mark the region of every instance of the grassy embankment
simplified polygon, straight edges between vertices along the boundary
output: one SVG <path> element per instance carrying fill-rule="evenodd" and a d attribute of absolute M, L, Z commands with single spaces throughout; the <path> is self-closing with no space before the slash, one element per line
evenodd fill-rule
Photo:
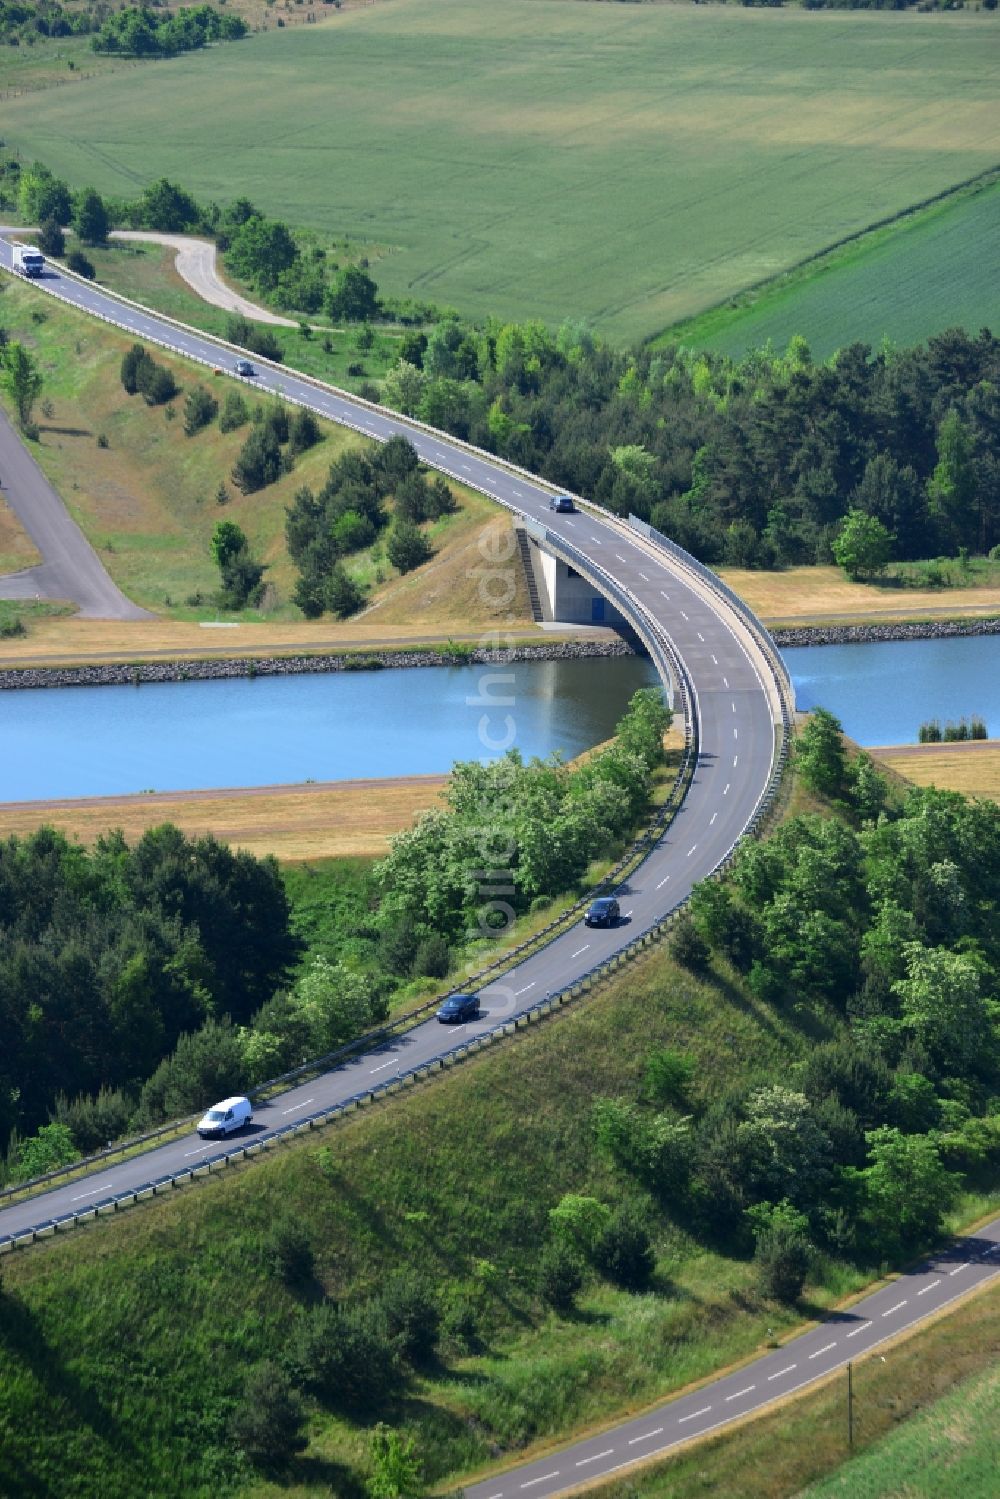
<path fill-rule="evenodd" d="M 110 634 L 131 659 L 175 644 L 182 650 L 205 638 L 197 623 L 222 618 L 267 627 L 285 649 L 307 648 L 311 640 L 328 642 L 332 634 L 358 640 L 422 634 L 475 636 L 498 623 L 498 612 L 481 602 L 474 569 L 483 563 L 477 545 L 485 526 L 510 524 L 482 496 L 453 485 L 460 509 L 429 526 L 436 556 L 421 569 L 400 579 L 377 551 L 356 554 L 349 563 L 354 575 L 373 586 L 365 619 L 332 629 L 330 620 L 304 624 L 290 597 L 296 576 L 283 541 L 285 509 L 300 486 L 322 487 L 329 464 L 341 451 L 360 442 L 354 433 L 324 422 L 324 441 L 296 460 L 293 471 L 259 493 L 241 496 L 229 473 L 250 426 L 223 435 L 215 423 L 188 439 L 182 432 L 183 394 L 165 407 L 148 408 L 140 397 L 128 397 L 119 381 L 119 362 L 132 340 L 107 326 L 55 304 L 35 288 L 9 282 L 2 302 L 9 336 L 23 340 L 38 358 L 52 415 L 38 407 L 40 439 L 33 452 L 116 581 L 135 602 L 193 625 L 173 627 L 165 620 L 116 630 L 101 622 L 53 622 L 41 640 L 47 652 L 78 637 L 102 655 Z M 268 591 L 260 609 L 221 616 L 212 602 L 219 582 L 208 544 L 218 520 L 233 519 L 246 531 L 255 555 L 268 564 Z M 202 382 L 221 398 L 232 385 L 206 370 L 156 352 L 155 357 L 170 366 L 183 390 Z M 531 631 L 526 589 L 519 575 L 516 596 L 499 618 Z M 252 628 L 221 648 L 229 654 L 254 649 L 261 637 Z M 219 483 L 225 484 L 229 502 L 218 503 Z M 267 402 L 246 391 L 250 406 Z M 213 639 L 200 653 L 210 654 L 219 647 Z"/>
<path fill-rule="evenodd" d="M 586 317 L 616 340 L 649 336 L 857 231 L 995 165 L 999 149 L 993 15 L 765 12 L 728 7 L 618 7 L 452 0 L 433 6 L 401 0 L 391 6 L 361 8 L 324 27 L 302 27 L 7 102 L 4 138 L 28 155 L 41 154 L 58 174 L 122 197 L 158 174 L 181 181 L 203 201 L 223 201 L 244 193 L 287 221 L 392 247 L 377 268 L 382 291 L 510 317 Z M 442 58 L 452 63 L 446 100 L 437 84 Z"/>
<path fill-rule="evenodd" d="M 769 341 L 782 350 L 794 335 L 804 335 L 816 358 L 823 358 L 857 340 L 878 347 L 885 338 L 898 347 L 913 345 L 947 328 L 995 326 L 998 308 L 995 281 L 981 247 L 995 235 L 1000 209 L 1000 182 L 994 171 L 981 180 L 856 239 L 664 331 L 653 342 L 653 347 L 682 343 L 738 356 Z"/>
<path fill-rule="evenodd" d="M 560 1019 L 437 1081 L 226 1179 L 200 1183 L 150 1206 L 6 1262 L 0 1406 L 11 1491 L 45 1487 L 114 1499 L 137 1491 L 191 1495 L 210 1481 L 225 1490 L 224 1425 L 249 1363 L 287 1348 L 304 1299 L 320 1291 L 353 1301 L 377 1289 L 393 1266 L 418 1265 L 445 1290 L 447 1305 L 473 1307 L 483 1342 L 476 1353 L 447 1340 L 442 1355 L 384 1413 L 417 1434 L 431 1484 L 449 1485 L 506 1451 L 522 1451 L 633 1409 L 756 1352 L 773 1329 L 781 1337 L 803 1314 L 759 1299 L 750 1262 L 714 1252 L 675 1219 L 658 1230 L 655 1289 L 641 1298 L 589 1283 L 572 1318 L 542 1312 L 531 1287 L 546 1210 L 566 1191 L 590 1192 L 614 1203 L 630 1188 L 593 1151 L 588 1124 L 593 1096 L 635 1090 L 652 1047 L 677 1046 L 695 1058 L 694 1107 L 738 1085 L 788 1079 L 818 1038 L 839 1031 L 834 1015 L 757 1002 L 722 974 L 696 980 L 660 951 L 652 953 Z M 321 1407 L 312 1408 L 309 1450 L 293 1464 L 289 1484 L 247 1483 L 240 1491 L 254 1496 L 354 1493 L 366 1463 L 366 1427 Z M 297 1296 L 266 1270 L 260 1247 L 276 1220 L 301 1223 L 316 1253 L 316 1286 Z M 807 1316 L 860 1287 L 862 1272 L 821 1260 L 805 1297 Z M 991 1204 L 967 1199 L 960 1209 L 968 1218 Z"/>
<path fill-rule="evenodd" d="M 849 1499 L 994 1499 L 999 1452 L 1000 1428 L 997 1423 L 1000 1340 L 1000 1288 L 993 1288 L 854 1365 L 854 1456 L 848 1457 L 846 1375 L 842 1370 L 820 1388 L 723 1434 L 695 1444 L 669 1459 L 645 1466 L 613 1483 L 597 1485 L 589 1491 L 595 1499 L 700 1499 L 707 1494 L 743 1499 L 830 1499 L 839 1495 Z"/>

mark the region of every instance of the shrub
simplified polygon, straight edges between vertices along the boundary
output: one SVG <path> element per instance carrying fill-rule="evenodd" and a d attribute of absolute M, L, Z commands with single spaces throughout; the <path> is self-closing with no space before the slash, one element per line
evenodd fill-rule
<path fill-rule="evenodd" d="M 786 1302 L 794 1302 L 801 1295 L 811 1258 L 811 1247 L 808 1237 L 806 1216 L 784 1201 L 777 1205 L 763 1203 L 749 1209 L 747 1215 L 754 1230 L 756 1242 L 755 1261 L 762 1292 L 767 1296 Z"/>
<path fill-rule="evenodd" d="M 275 363 L 283 362 L 284 355 L 283 348 L 274 333 L 242 316 L 237 315 L 227 319 L 226 336 L 228 341 Z"/>
<path fill-rule="evenodd" d="M 218 402 L 204 386 L 197 386 L 186 395 L 184 407 L 184 430 L 186 435 L 192 436 L 215 419 L 218 412 Z"/>
<path fill-rule="evenodd" d="M 447 975 L 451 962 L 451 951 L 446 941 L 440 934 L 434 933 L 422 941 L 417 948 L 413 961 L 413 971 L 417 976 L 442 979 Z"/>
<path fill-rule="evenodd" d="M 69 1100 L 62 1094 L 57 1096 L 53 1111 L 55 1121 L 68 1127 L 79 1150 L 85 1154 L 89 1154 L 126 1135 L 134 1104 L 122 1090 L 102 1087 L 96 1096 L 82 1096 Z"/>
<path fill-rule="evenodd" d="M 414 1364 L 426 1363 L 433 1355 L 437 1346 L 441 1322 L 441 1313 L 430 1285 L 414 1270 L 401 1270 L 389 1278 L 380 1298 L 389 1336 L 394 1339 L 401 1355 Z"/>
<path fill-rule="evenodd" d="M 293 454 L 299 454 L 316 445 L 322 438 L 322 433 L 318 423 L 312 412 L 306 408 L 300 407 L 296 411 L 290 423 L 289 440 L 290 448 Z"/>
<path fill-rule="evenodd" d="M 685 1054 L 669 1048 L 658 1048 L 649 1054 L 646 1061 L 644 1080 L 644 1090 L 647 1097 L 654 1101 L 672 1103 L 682 1106 L 686 1105 L 690 1086 L 695 1074 L 695 1064 L 692 1058 Z"/>
<path fill-rule="evenodd" d="M 358 611 L 364 603 L 364 594 L 362 588 L 346 571 L 339 562 L 333 568 L 326 582 L 324 590 L 324 600 L 326 608 L 339 617 L 344 618 Z"/>
<path fill-rule="evenodd" d="M 304 1385 L 332 1403 L 353 1411 L 379 1409 L 397 1390 L 400 1379 L 397 1345 L 390 1335 L 384 1311 L 374 1302 L 342 1309 L 325 1301 L 305 1313 L 293 1341 L 290 1356 L 292 1370 Z"/>
<path fill-rule="evenodd" d="M 272 432 L 263 426 L 255 426 L 246 439 L 237 458 L 232 471 L 232 479 L 237 488 L 246 494 L 255 492 L 275 482 L 282 472 L 281 454 L 278 442 Z"/>
<path fill-rule="evenodd" d="M 50 257 L 61 258 L 65 252 L 65 237 L 63 229 L 56 219 L 48 218 L 40 224 L 37 239 L 39 248 L 43 254 Z"/>
<path fill-rule="evenodd" d="M 263 1245 L 265 1262 L 274 1274 L 288 1287 L 297 1287 L 306 1284 L 312 1279 L 314 1271 L 314 1254 L 308 1238 L 300 1224 L 292 1218 L 281 1218 L 273 1225 Z"/>
<path fill-rule="evenodd" d="M 683 911 L 676 921 L 670 944 L 671 954 L 680 965 L 690 971 L 699 972 L 707 968 L 710 956 L 710 951 L 689 912 Z"/>
<path fill-rule="evenodd" d="M 390 562 L 401 573 L 406 573 L 421 565 L 429 559 L 432 554 L 431 545 L 413 522 L 404 517 L 398 517 L 390 532 L 386 547 L 387 554 Z"/>
<path fill-rule="evenodd" d="M 572 1252 L 564 1241 L 554 1240 L 544 1247 L 539 1259 L 536 1280 L 536 1288 L 541 1299 L 558 1311 L 566 1311 L 572 1308 L 575 1297 L 583 1283 L 582 1267 L 579 1257 Z"/>
<path fill-rule="evenodd" d="M 649 1233 L 632 1210 L 622 1209 L 614 1215 L 596 1242 L 593 1255 L 595 1266 L 607 1278 L 624 1289 L 638 1291 L 647 1287 L 655 1266 L 655 1256 Z"/>
<path fill-rule="evenodd" d="M 236 430 L 247 422 L 249 415 L 248 407 L 239 389 L 235 388 L 230 388 L 226 395 L 219 419 L 220 431 L 224 433 Z"/>
<path fill-rule="evenodd" d="M 96 273 L 93 264 L 81 251 L 74 250 L 66 257 L 66 265 L 69 270 L 88 280 L 94 280 Z"/>
<path fill-rule="evenodd" d="M 304 1432 L 304 1411 L 286 1371 L 272 1362 L 266 1362 L 249 1371 L 243 1395 L 230 1418 L 229 1433 L 235 1445 L 253 1465 L 266 1470 L 280 1469 L 308 1444 Z"/>

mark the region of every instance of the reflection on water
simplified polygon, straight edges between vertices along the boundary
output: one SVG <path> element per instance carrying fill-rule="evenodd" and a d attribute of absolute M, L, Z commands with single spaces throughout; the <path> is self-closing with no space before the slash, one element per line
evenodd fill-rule
<path fill-rule="evenodd" d="M 1000 737 L 1000 635 L 931 640 L 791 648 L 782 652 L 794 680 L 798 708 L 826 707 L 840 719 L 847 734 L 864 746 L 917 742 L 920 723 L 936 718 L 944 722 L 977 715 L 985 720 L 990 737 Z"/>
<path fill-rule="evenodd" d="M 15 800 L 446 772 L 455 760 L 483 756 L 485 742 L 500 746 L 509 738 L 508 713 L 513 721 L 514 745 L 527 757 L 560 749 L 569 757 L 608 737 L 635 689 L 657 680 L 648 659 L 624 658 L 519 663 L 500 667 L 467 666 L 129 686 L 0 692 L 0 800 Z"/>

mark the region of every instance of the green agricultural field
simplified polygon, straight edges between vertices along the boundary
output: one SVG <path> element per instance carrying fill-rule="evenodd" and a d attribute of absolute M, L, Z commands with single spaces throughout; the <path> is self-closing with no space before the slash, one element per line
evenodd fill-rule
<path fill-rule="evenodd" d="M 991 248 L 1000 236 L 1000 183 L 994 182 L 980 190 L 921 212 L 908 222 L 889 228 L 745 299 L 746 306 L 717 309 L 665 334 L 658 342 L 682 341 L 737 356 L 769 340 L 782 349 L 793 335 L 804 334 L 815 356 L 823 358 L 856 339 L 877 346 L 886 337 L 899 347 L 915 344 L 948 327 L 962 326 L 972 330 L 1000 325 L 1000 292 Z"/>
<path fill-rule="evenodd" d="M 586 317 L 616 339 L 649 336 L 869 225 L 993 166 L 1000 157 L 1000 19 L 988 14 L 813 13 L 720 7 L 600 6 L 540 0 L 395 0 L 392 4 L 342 13 L 325 25 L 252 37 L 242 43 L 6 103 L 4 137 L 76 182 L 127 195 L 161 172 L 181 180 L 202 198 L 224 200 L 246 192 L 274 214 L 387 247 L 375 271 L 384 291 L 512 317 Z"/>
<path fill-rule="evenodd" d="M 993 1499 L 997 1492 L 1000 1463 L 1000 1371 L 995 1367 L 959 1386 L 951 1393 L 912 1418 L 842 1470 L 807 1490 L 802 1499 L 832 1499 L 836 1496 L 848 1496 L 852 1499 L 876 1499 L 889 1493 L 904 1494 L 910 1499 Z"/>

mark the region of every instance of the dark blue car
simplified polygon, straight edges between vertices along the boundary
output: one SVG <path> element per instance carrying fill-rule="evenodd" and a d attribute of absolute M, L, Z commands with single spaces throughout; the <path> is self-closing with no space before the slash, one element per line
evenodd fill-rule
<path fill-rule="evenodd" d="M 549 502 L 549 508 L 559 513 L 575 513 L 576 508 L 573 499 L 568 495 L 558 495 L 552 497 Z"/>
<path fill-rule="evenodd" d="M 437 1012 L 437 1018 L 443 1023 L 460 1023 L 478 1018 L 480 1014 L 480 1003 L 478 995 L 459 993 L 448 996 Z"/>
<path fill-rule="evenodd" d="M 585 925 L 590 926 L 614 926 L 620 918 L 620 910 L 618 901 L 612 897 L 600 897 L 592 902 L 585 916 Z"/>

